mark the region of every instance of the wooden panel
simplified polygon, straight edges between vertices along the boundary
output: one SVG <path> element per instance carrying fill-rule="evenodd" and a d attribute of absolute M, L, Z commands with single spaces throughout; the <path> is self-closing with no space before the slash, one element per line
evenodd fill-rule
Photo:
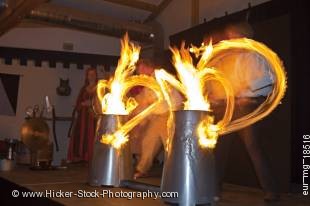
<path fill-rule="evenodd" d="M 191 25 L 194 26 L 198 24 L 199 24 L 199 0 L 192 0 L 191 5 Z"/>
<path fill-rule="evenodd" d="M 219 29 L 230 22 L 246 20 L 245 19 L 249 10 L 247 9 L 241 11 L 224 16 L 216 18 L 210 21 L 203 23 L 191 28 L 172 35 L 169 37 L 171 45 L 179 46 L 182 41 L 196 45 L 200 45 L 203 40 L 204 35 L 208 34 L 210 31 Z M 289 13 L 289 4 L 284 1 L 270 1 L 265 3 L 257 5 L 252 7 L 250 12 L 249 21 L 251 24 L 267 20 L 276 17 Z"/>

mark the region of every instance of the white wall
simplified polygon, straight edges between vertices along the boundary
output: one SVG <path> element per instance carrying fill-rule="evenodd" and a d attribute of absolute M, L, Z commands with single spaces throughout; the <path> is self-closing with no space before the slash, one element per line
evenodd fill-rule
<path fill-rule="evenodd" d="M 65 69 L 61 67 L 56 68 L 40 67 L 34 67 L 32 63 L 28 61 L 28 66 L 21 66 L 17 63 L 14 65 L 7 65 L 3 64 L 3 59 L 0 59 L 0 73 L 17 74 L 21 75 L 20 80 L 18 96 L 16 116 L 8 116 L 0 115 L 0 139 L 9 138 L 13 138 L 20 139 L 20 128 L 26 115 L 25 112 L 25 107 L 37 104 L 43 104 L 45 96 L 49 96 L 52 104 L 55 105 L 56 115 L 59 116 L 71 116 L 72 111 L 79 91 L 83 84 L 84 80 L 84 70 L 72 69 Z M 54 164 L 59 163 L 61 159 L 66 158 L 68 141 L 67 134 L 69 128 L 70 122 L 59 121 L 56 126 L 58 139 L 60 149 L 59 153 L 54 151 Z M 72 91 L 71 95 L 67 97 L 59 96 L 56 93 L 56 89 L 59 84 L 59 78 L 69 78 Z M 49 137 L 52 138 L 52 131 Z M 50 128 L 51 130 L 51 122 L 49 122 Z"/>
<path fill-rule="evenodd" d="M 48 50 L 63 51 L 62 47 L 64 42 L 73 43 L 74 47 L 74 50 L 69 52 L 86 53 L 106 55 L 114 55 L 118 56 L 120 49 L 120 42 L 118 38 L 84 32 L 79 31 L 60 28 L 48 27 L 32 28 L 16 27 L 0 37 L 0 46 L 23 48 L 39 49 Z"/>
<path fill-rule="evenodd" d="M 34 67 L 32 62 L 28 62 L 28 66 L 20 66 L 18 63 L 12 66 L 3 64 L 3 59 L 0 59 L 0 73 L 17 74 L 21 74 L 19 89 L 17 111 L 16 116 L 0 116 L 0 139 L 9 138 L 20 138 L 19 132 L 21 124 L 24 122 L 25 112 L 25 108 L 30 105 L 40 104 L 44 102 L 44 98 L 47 94 L 55 106 L 57 116 L 71 116 L 72 110 L 78 93 L 84 81 L 84 71 L 76 69 L 63 69 L 61 64 L 57 64 L 57 68 L 49 68 L 43 63 L 42 67 Z M 120 42 L 118 38 L 111 37 L 73 30 L 49 27 L 44 28 L 33 28 L 17 27 L 0 37 L 0 46 L 48 50 L 63 51 L 62 47 L 64 42 L 74 43 L 74 50 L 69 52 L 85 53 L 107 55 L 119 55 L 120 49 Z M 69 126 L 69 122 L 57 122 L 57 132 L 60 149 L 60 152 L 54 152 L 54 164 L 58 164 L 62 158 L 66 158 L 68 140 L 67 135 Z M 56 95 L 56 88 L 59 84 L 59 77 L 65 78 L 69 78 L 72 91 L 71 97 L 63 97 Z"/>
<path fill-rule="evenodd" d="M 191 27 L 191 0 L 174 0 L 169 4 L 161 14 L 157 17 L 157 21 L 162 24 L 164 30 L 165 48 L 168 48 L 169 44 L 169 36 L 179 32 L 187 29 Z M 266 2 L 271 0 L 199 0 L 199 23 L 203 23 L 204 17 L 208 21 L 216 17 L 220 17 L 225 15 L 225 12 L 232 13 L 248 8 L 248 3 L 250 2 L 252 6 Z"/>

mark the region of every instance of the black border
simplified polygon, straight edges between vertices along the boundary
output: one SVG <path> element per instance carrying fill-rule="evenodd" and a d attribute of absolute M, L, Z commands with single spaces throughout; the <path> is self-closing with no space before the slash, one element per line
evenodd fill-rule
<path fill-rule="evenodd" d="M 112 66 L 116 66 L 119 56 L 105 55 L 92 54 L 57 51 L 33 49 L 17 48 L 9 47 L 0 47 L 0 57 L 5 59 L 5 64 L 12 65 L 12 59 L 20 59 L 20 65 L 27 65 L 27 60 L 35 60 L 35 66 L 41 67 L 42 61 L 49 61 L 49 68 L 56 68 L 56 62 L 62 62 L 64 68 L 69 68 L 71 63 L 76 64 L 78 69 L 83 69 L 83 65 L 90 65 L 95 68 L 98 65 L 104 65 L 105 70 L 109 71 Z"/>

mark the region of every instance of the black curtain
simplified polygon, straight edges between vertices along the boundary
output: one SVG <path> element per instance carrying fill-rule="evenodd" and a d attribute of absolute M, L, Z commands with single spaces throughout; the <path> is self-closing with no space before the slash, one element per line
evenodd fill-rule
<path fill-rule="evenodd" d="M 310 134 L 310 94 L 309 90 L 310 86 L 310 66 L 309 62 L 310 56 L 310 25 L 309 23 L 310 15 L 309 1 L 303 0 L 294 0 L 292 3 L 292 10 L 291 14 L 292 26 L 291 24 L 292 32 L 292 79 L 293 83 L 292 85 L 293 89 L 292 96 L 292 110 L 293 114 L 292 121 L 292 181 L 296 183 L 302 183 L 303 139 L 303 135 Z M 310 160 L 309 158 L 305 160 L 310 165 Z"/>
<path fill-rule="evenodd" d="M 13 110 L 14 114 L 16 114 L 17 104 L 18 96 L 19 82 L 20 76 L 18 75 L 8 74 L 0 73 L 0 80 L 3 86 L 4 90 L 4 93 L 5 91 L 6 95 L 2 94 L 2 96 L 0 96 L 0 98 L 7 98 L 4 96 L 8 96 L 7 97 L 11 107 Z"/>

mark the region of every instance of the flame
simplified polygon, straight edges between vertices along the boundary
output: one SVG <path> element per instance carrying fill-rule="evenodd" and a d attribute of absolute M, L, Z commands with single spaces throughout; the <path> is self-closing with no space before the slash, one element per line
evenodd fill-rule
<path fill-rule="evenodd" d="M 286 78 L 283 65 L 280 59 L 273 51 L 263 44 L 250 39 L 242 38 L 223 41 L 213 46 L 211 41 L 208 46 L 203 44 L 199 47 L 185 48 L 183 43 L 180 50 L 176 48 L 170 48 L 173 54 L 173 63 L 177 73 L 178 80 L 172 75 L 162 69 L 155 72 L 156 79 L 161 87 L 163 95 L 170 108 L 170 116 L 168 122 L 168 128 L 170 128 L 168 142 L 173 135 L 174 121 L 174 116 L 172 110 L 172 101 L 169 95 L 169 88 L 168 83 L 183 93 L 186 98 L 183 110 L 194 110 L 211 111 L 207 95 L 204 95 L 207 81 L 218 81 L 224 88 L 226 96 L 226 109 L 223 119 L 214 124 L 214 116 L 207 115 L 197 126 L 197 133 L 199 145 L 204 148 L 214 148 L 217 142 L 218 136 L 238 130 L 250 125 L 258 121 L 271 113 L 274 108 L 279 104 L 285 93 L 286 87 Z M 274 86 L 272 91 L 265 101 L 253 112 L 238 119 L 231 121 L 234 108 L 234 92 L 230 82 L 226 79 L 222 73 L 214 68 L 209 68 L 208 65 L 210 61 L 222 52 L 228 51 L 232 49 L 241 49 L 256 53 L 264 57 L 269 64 L 274 75 Z M 194 65 L 190 52 L 194 54 L 196 58 L 200 58 L 196 66 Z M 170 149 L 168 144 L 167 150 Z"/>
<path fill-rule="evenodd" d="M 103 135 L 101 140 L 99 141 L 102 143 L 107 144 L 111 144 L 114 148 L 118 149 L 129 140 L 128 137 L 128 135 L 124 135 L 119 131 L 118 131 L 113 134 L 107 134 Z"/>
<path fill-rule="evenodd" d="M 172 85 L 184 95 L 186 99 L 184 103 L 184 110 L 191 110 L 210 111 L 210 106 L 207 95 L 204 95 L 205 85 L 206 87 L 206 81 L 219 81 L 225 89 L 227 101 L 227 106 L 224 118 L 216 124 L 213 124 L 213 118 L 209 117 L 200 123 L 197 131 L 200 145 L 204 147 L 214 148 L 218 136 L 218 132 L 230 122 L 234 105 L 234 99 L 233 90 L 228 82 L 221 73 L 213 68 L 208 68 L 206 65 L 211 56 L 213 49 L 211 41 L 209 45 L 203 45 L 199 48 L 193 46 L 189 49 L 185 47 L 183 42 L 180 50 L 176 48 L 170 48 L 173 55 L 173 63 L 176 69 L 178 80 L 172 75 L 168 73 L 163 69 L 154 71 L 156 78 L 162 90 L 164 98 L 166 99 L 170 109 L 170 113 L 168 121 L 168 137 L 167 150 L 169 150 L 169 141 L 173 135 L 174 121 L 174 116 L 172 110 L 172 101 L 169 95 L 169 88 L 168 83 Z M 196 66 L 194 64 L 190 52 L 195 54 L 196 58 L 200 57 L 200 58 Z"/>
<path fill-rule="evenodd" d="M 202 44 L 201 48 L 196 47 L 186 48 L 183 43 L 180 49 L 174 48 L 170 48 L 173 54 L 173 63 L 177 73 L 177 77 L 170 74 L 163 69 L 155 70 L 155 79 L 151 77 L 143 75 L 132 75 L 135 68 L 135 64 L 139 57 L 140 48 L 129 42 L 128 35 L 125 35 L 122 44 L 121 56 L 113 78 L 109 80 L 101 80 L 98 84 L 97 91 L 98 97 L 101 102 L 103 114 L 127 115 L 137 106 L 137 102 L 132 98 L 126 98 L 126 94 L 132 87 L 140 85 L 152 89 L 157 96 L 157 100 L 147 108 L 124 124 L 119 126 L 116 132 L 112 134 L 102 134 L 101 143 L 110 144 L 115 148 L 119 148 L 128 141 L 128 132 L 144 119 L 148 115 L 155 110 L 157 106 L 164 98 L 168 104 L 170 115 L 167 123 L 168 129 L 168 135 L 166 149 L 169 150 L 169 143 L 174 131 L 174 117 L 172 100 L 170 94 L 170 85 L 174 87 L 182 93 L 185 98 L 183 110 L 190 110 L 211 111 L 210 105 L 207 94 L 205 96 L 206 82 L 211 81 L 218 81 L 224 89 L 226 97 L 226 109 L 223 119 L 214 124 L 214 117 L 208 114 L 197 126 L 197 131 L 198 141 L 201 147 L 214 148 L 217 142 L 218 136 L 238 130 L 250 125 L 260 120 L 272 112 L 280 102 L 285 93 L 286 87 L 286 78 L 283 65 L 280 59 L 273 51 L 263 44 L 246 38 L 223 41 L 213 46 L 211 42 L 207 45 Z M 219 71 L 215 68 L 208 67 L 209 62 L 223 52 L 231 50 L 232 49 L 241 49 L 256 53 L 264 57 L 269 64 L 274 75 L 274 86 L 272 91 L 265 101 L 253 112 L 231 122 L 234 108 L 234 92 L 230 82 L 225 78 L 224 74 Z M 198 61 L 195 66 L 192 57 L 190 53 L 193 53 Z"/>
<path fill-rule="evenodd" d="M 104 80 L 100 80 L 97 87 L 97 94 L 99 99 L 101 103 L 102 113 L 105 114 L 109 114 L 128 115 L 137 105 L 134 99 L 130 98 L 124 103 L 123 99 L 125 94 L 124 93 L 126 84 L 125 83 L 126 79 L 134 72 L 135 68 L 135 63 L 139 60 L 140 47 L 135 45 L 129 41 L 128 33 L 126 34 L 121 42 L 121 56 L 118 62 L 118 64 L 113 78 L 108 81 Z M 109 88 L 110 92 L 103 95 L 102 92 L 105 88 Z"/>
<path fill-rule="evenodd" d="M 128 132 L 132 129 L 148 115 L 155 110 L 157 105 L 162 101 L 162 96 L 160 88 L 154 78 L 144 75 L 132 75 L 135 70 L 135 65 L 139 58 L 140 47 L 130 42 L 127 33 L 121 41 L 121 54 L 114 76 L 109 80 L 99 80 L 97 87 L 97 95 L 102 107 L 102 114 L 127 115 L 134 109 L 136 108 L 138 104 L 134 98 L 127 98 L 126 95 L 131 88 L 135 86 L 143 86 L 149 88 L 156 93 L 157 100 L 155 102 L 139 114 L 122 125 L 119 125 L 116 131 L 112 134 L 102 134 L 101 143 L 112 145 L 114 148 L 119 149 L 128 141 Z"/>
<path fill-rule="evenodd" d="M 224 128 L 219 131 L 220 136 L 221 135 L 233 132 L 239 130 L 252 124 L 262 119 L 270 114 L 280 103 L 285 93 L 287 86 L 285 69 L 281 60 L 275 52 L 262 43 L 250 39 L 244 38 L 236 39 L 222 41 L 215 45 L 213 51 L 212 57 L 216 57 L 218 55 L 222 52 L 233 49 L 240 49 L 245 50 L 256 53 L 262 56 L 266 60 L 270 67 L 273 75 L 273 88 L 271 92 L 263 103 L 256 109 L 252 112 L 238 119 L 234 120 L 230 123 Z"/>
<path fill-rule="evenodd" d="M 198 138 L 199 136 L 198 143 L 203 147 L 214 148 L 217 142 L 219 127 L 219 126 L 213 124 L 214 121 L 214 117 L 210 116 L 207 116 L 205 120 L 200 122 L 197 129 Z"/>
<path fill-rule="evenodd" d="M 203 68 L 197 66 L 197 70 L 194 66 L 189 51 L 185 49 L 183 44 L 180 51 L 176 48 L 171 48 L 173 55 L 173 59 L 174 65 L 177 71 L 178 77 L 180 80 L 182 91 L 188 101 L 184 101 L 184 108 L 187 110 L 191 109 L 192 110 L 202 110 L 209 111 L 210 106 L 208 102 L 204 99 L 202 83 L 201 81 L 204 70 L 202 70 Z"/>

